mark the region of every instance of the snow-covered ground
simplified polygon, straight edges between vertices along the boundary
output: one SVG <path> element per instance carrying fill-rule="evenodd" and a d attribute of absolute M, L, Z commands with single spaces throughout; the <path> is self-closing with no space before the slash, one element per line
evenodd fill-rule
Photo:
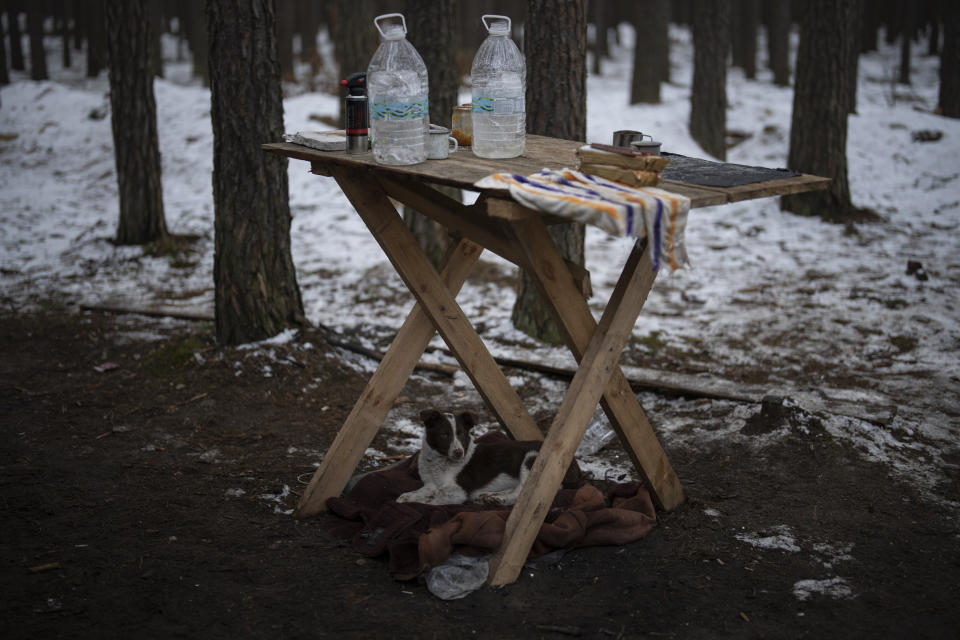
<path fill-rule="evenodd" d="M 826 413 L 827 431 L 929 490 L 944 480 L 943 469 L 956 463 L 960 444 L 960 121 L 933 115 L 938 89 L 938 59 L 915 55 L 912 87 L 893 83 L 899 53 L 895 46 L 861 57 L 857 113 L 849 119 L 848 164 L 853 203 L 876 210 L 884 222 L 846 227 L 781 212 L 775 198 L 692 211 L 686 235 L 691 267 L 660 276 L 633 334 L 648 368 L 660 352 L 684 359 L 686 369 L 716 380 L 746 369 L 765 372 L 764 385 L 787 394 L 895 406 L 895 416 L 883 424 Z M 85 79 L 82 55 L 75 57 L 73 69 L 61 69 L 55 40 L 48 41 L 52 81 L 36 83 L 19 72 L 0 93 L 0 300 L 6 309 L 28 309 L 52 300 L 78 303 L 120 299 L 129 304 L 160 303 L 208 312 L 212 309 L 213 211 L 211 188 L 212 150 L 209 92 L 188 78 L 188 63 L 170 61 L 166 78 L 155 82 L 167 224 L 172 233 L 199 235 L 196 251 L 175 258 L 146 256 L 141 248 L 113 246 L 118 207 L 106 78 Z M 310 175 L 306 163 L 289 164 L 293 254 L 309 319 L 380 347 L 405 315 L 412 300 L 333 180 Z M 672 30 L 672 83 L 664 85 L 662 105 L 627 105 L 634 32 L 624 25 L 622 44 L 614 47 L 601 75 L 588 77 L 588 141 L 609 142 L 613 130 L 629 128 L 651 133 L 669 152 L 705 156 L 687 132 L 693 48 L 688 30 Z M 792 90 L 773 86 L 769 71 L 748 82 L 738 69 L 728 75 L 728 127 L 749 136 L 728 152 L 728 162 L 784 167 L 788 151 Z M 729 401 L 668 399 L 646 392 L 640 398 L 667 445 L 696 447 L 715 438 L 746 438 L 737 432 L 758 406 Z M 469 314 L 483 314 L 485 338 L 494 354 L 572 366 L 566 350 L 538 345 L 510 326 L 511 297 L 494 278 L 466 285 L 458 299 Z M 589 229 L 586 260 L 592 276 L 597 312 L 608 296 L 631 243 Z M 284 106 L 286 131 L 319 130 L 318 116 L 336 117 L 336 97 L 292 88 Z M 558 405 L 564 384 L 532 373 L 511 381 L 536 386 L 544 407 Z M 626 473 L 624 462 L 590 458 L 585 465 L 598 473 Z M 397 416 L 398 437 L 406 449 L 417 446 L 409 425 Z M 942 131 L 938 142 L 914 142 L 914 131 Z M 488 267 L 508 277 L 514 268 L 492 256 Z M 454 380 L 467 401 L 477 399 L 464 376 Z M 705 401 L 715 419 L 690 422 L 690 411 L 703 411 Z M 907 273 L 907 261 L 920 261 L 928 280 Z M 603 433 L 604 421 L 599 413 L 592 432 Z"/>

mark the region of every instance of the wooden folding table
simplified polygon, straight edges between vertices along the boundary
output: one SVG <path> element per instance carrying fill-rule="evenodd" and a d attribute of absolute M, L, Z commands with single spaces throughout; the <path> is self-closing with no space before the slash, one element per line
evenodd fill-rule
<path fill-rule="evenodd" d="M 602 406 L 623 446 L 660 509 L 671 510 L 684 500 L 683 488 L 617 361 L 656 277 L 646 241 L 637 240 L 599 322 L 595 320 L 584 298 L 589 287 L 587 271 L 561 257 L 547 230 L 548 225 L 569 222 L 519 205 L 504 191 L 482 190 L 475 204 L 465 206 L 428 185 L 446 185 L 475 191 L 474 182 L 496 171 L 527 175 L 544 168 L 575 167 L 578 142 L 528 135 L 524 156 L 502 160 L 482 159 L 463 149 L 446 158 L 403 167 L 377 165 L 370 154 L 318 151 L 288 143 L 264 144 L 266 151 L 310 162 L 312 173 L 334 177 L 417 301 L 327 452 L 298 504 L 296 514 L 302 518 L 324 511 L 327 498 L 340 495 L 435 332 L 442 337 L 498 421 L 517 439 L 544 441 L 527 482 L 507 522 L 503 544 L 491 560 L 489 584 L 497 586 L 515 581 L 598 403 Z M 544 436 L 454 298 L 485 248 L 526 270 L 544 298 L 549 302 L 568 346 L 579 365 L 548 432 Z M 663 181 L 660 187 L 691 197 L 692 207 L 826 188 L 829 179 L 803 175 L 726 189 Z M 391 199 L 406 204 L 446 227 L 455 238 L 438 268 L 434 268 L 404 224 Z"/>

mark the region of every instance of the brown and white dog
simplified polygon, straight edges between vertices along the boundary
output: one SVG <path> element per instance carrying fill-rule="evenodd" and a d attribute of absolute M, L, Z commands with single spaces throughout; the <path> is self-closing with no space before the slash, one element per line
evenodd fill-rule
<path fill-rule="evenodd" d="M 426 409 L 419 414 L 425 426 L 422 446 L 417 464 L 423 487 L 400 495 L 397 500 L 401 502 L 417 502 L 429 504 L 460 504 L 471 501 L 492 505 L 509 506 L 515 503 L 537 455 L 541 441 L 519 441 L 475 442 L 469 433 L 475 424 L 475 417 L 466 411 L 455 415 Z"/>

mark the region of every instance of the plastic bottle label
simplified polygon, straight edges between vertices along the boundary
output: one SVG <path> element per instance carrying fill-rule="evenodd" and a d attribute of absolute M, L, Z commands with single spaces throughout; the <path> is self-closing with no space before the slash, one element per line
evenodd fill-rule
<path fill-rule="evenodd" d="M 492 115 L 507 115 L 520 114 L 525 112 L 525 101 L 524 97 L 514 97 L 510 98 L 502 97 L 494 97 L 478 96 L 473 98 L 472 109 L 473 113 L 478 113 Z"/>
<path fill-rule="evenodd" d="M 370 115 L 371 119 L 417 119 L 425 117 L 429 110 L 428 99 L 411 102 L 405 102 L 391 101 L 387 100 L 374 102 L 370 104 Z"/>

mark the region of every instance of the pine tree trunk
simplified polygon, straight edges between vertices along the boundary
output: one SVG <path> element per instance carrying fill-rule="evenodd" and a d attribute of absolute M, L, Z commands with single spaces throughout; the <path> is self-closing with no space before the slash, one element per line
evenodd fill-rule
<path fill-rule="evenodd" d="M 20 12 L 16 9 L 12 7 L 8 7 L 6 11 L 9 38 L 10 52 L 10 69 L 16 71 L 25 71 L 26 68 L 22 45 L 22 33 L 20 27 L 19 18 Z"/>
<path fill-rule="evenodd" d="M 406 17 L 408 26 L 408 38 L 423 59 L 429 71 L 429 102 L 430 122 L 450 128 L 453 109 L 457 103 L 459 81 L 454 54 L 454 36 L 456 23 L 455 0 L 408 0 Z M 403 206 L 403 217 L 406 224 L 433 265 L 438 265 L 451 242 L 446 228 L 407 206 Z M 462 194 L 459 189 L 448 187 L 435 187 L 440 191 L 458 201 L 462 201 Z"/>
<path fill-rule="evenodd" d="M 300 37 L 300 61 L 310 64 L 311 74 L 311 83 L 323 64 L 317 45 L 317 36 L 319 29 L 319 6 L 314 2 L 308 0 L 299 2 L 297 8 L 297 31 Z"/>
<path fill-rule="evenodd" d="M 768 13 L 768 51 L 770 66 L 774 76 L 774 84 L 785 87 L 790 85 L 789 45 L 790 31 L 790 0 L 770 0 L 767 5 Z"/>
<path fill-rule="evenodd" d="M 726 0 L 694 0 L 694 64 L 690 124 L 691 137 L 709 154 L 721 160 L 726 158 L 725 134 L 726 130 L 726 62 L 729 45 L 729 7 Z"/>
<path fill-rule="evenodd" d="M 30 45 L 31 79 L 35 81 L 47 80 L 49 77 L 47 69 L 46 56 L 44 45 L 44 15 L 41 6 L 36 2 L 28 3 L 27 20 L 27 25 Z"/>
<path fill-rule="evenodd" d="M 62 64 L 65 70 L 72 66 L 72 60 L 70 20 L 73 15 L 73 5 L 72 0 L 62 0 L 59 4 L 59 12 L 62 18 L 61 26 L 62 46 Z"/>
<path fill-rule="evenodd" d="M 854 16 L 854 0 L 811 0 L 804 2 L 800 26 L 800 42 L 797 57 L 796 74 L 788 168 L 803 172 L 831 178 L 829 190 L 786 196 L 781 199 L 781 208 L 801 215 L 814 215 L 839 222 L 849 219 L 856 211 L 851 203 L 847 174 L 846 147 L 849 70 L 848 65 L 852 62 L 847 41 Z"/>
<path fill-rule="evenodd" d="M 602 59 L 609 56 L 609 45 L 607 32 L 609 27 L 608 20 L 608 16 L 609 2 L 604 2 L 600 0 L 589 0 L 588 9 L 590 16 L 590 20 L 594 26 L 594 32 L 595 36 L 592 49 L 593 57 L 591 72 L 595 75 L 602 75 Z"/>
<path fill-rule="evenodd" d="M 120 214 L 116 240 L 117 244 L 143 244 L 164 238 L 167 234 L 162 199 L 161 166 L 157 132 L 153 77 L 150 67 L 150 45 L 144 0 L 108 0 L 105 7 L 110 89 L 111 113 L 120 206 Z"/>
<path fill-rule="evenodd" d="M 586 125 L 586 9 L 584 0 L 572 0 L 562 3 L 554 3 L 547 0 L 529 0 L 524 43 L 528 83 L 526 96 L 527 132 L 572 140 L 585 141 Z M 563 336 L 553 317 L 549 304 L 542 300 L 530 278 L 524 273 L 521 278 L 520 289 L 511 316 L 515 327 L 536 338 L 553 343 L 563 343 Z M 563 224 L 551 228 L 551 235 L 565 257 L 583 265 L 584 227 L 580 224 Z"/>
<path fill-rule="evenodd" d="M 7 56 L 6 52 L 5 33 L 3 27 L 2 20 L 0 20 L 0 86 L 4 86 L 10 84 L 10 80 Z"/>
<path fill-rule="evenodd" d="M 365 72 L 378 45 L 378 35 L 372 21 L 376 15 L 371 0 L 334 0 L 328 4 L 328 22 L 331 26 L 334 52 L 339 68 L 339 76 L 342 80 L 354 72 Z M 347 94 L 346 88 L 341 88 L 338 121 L 343 127 L 344 117 L 344 101 Z"/>
<path fill-rule="evenodd" d="M 281 83 L 276 47 L 276 17 L 273 0 L 207 0 L 207 20 L 210 49 L 211 112 L 214 135 L 213 189 L 215 214 L 215 322 L 218 342 L 229 345 L 270 338 L 285 328 L 306 324 L 291 252 L 287 160 L 260 150 L 262 142 L 280 140 L 284 131 Z"/>
<path fill-rule="evenodd" d="M 935 56 L 939 55 L 940 49 L 940 41 L 942 17 L 941 0 L 932 0 L 928 8 L 930 12 L 929 19 L 930 33 L 928 41 L 928 50 L 927 55 L 931 56 Z"/>
<path fill-rule="evenodd" d="M 735 0 L 735 11 L 732 22 L 733 65 L 742 68 L 747 79 L 755 79 L 756 73 L 757 37 L 759 7 L 756 0 Z"/>
<path fill-rule="evenodd" d="M 860 53 L 866 53 L 878 50 L 878 43 L 880 20 L 881 14 L 877 3 L 872 1 L 868 2 L 864 1 L 862 5 L 862 26 L 860 44 Z"/>
<path fill-rule="evenodd" d="M 296 82 L 296 77 L 294 63 L 294 54 L 293 37 L 295 29 L 295 13 L 294 0 L 275 0 L 277 17 L 277 48 L 282 80 L 286 82 Z"/>
<path fill-rule="evenodd" d="M 85 21 L 87 29 L 86 39 L 87 43 L 87 77 L 96 78 L 104 68 L 106 61 L 106 42 L 104 9 L 103 0 L 89 0 L 83 7 L 87 14 Z"/>
<path fill-rule="evenodd" d="M 200 77 L 203 87 L 210 87 L 209 51 L 208 36 L 206 21 L 207 20 L 202 4 L 196 0 L 183 0 L 180 4 L 180 16 L 183 23 L 183 28 L 192 57 L 193 77 Z"/>
<path fill-rule="evenodd" d="M 847 54 L 849 58 L 847 65 L 847 94 L 848 98 L 847 109 L 847 114 L 854 114 L 857 110 L 859 59 L 861 46 L 860 41 L 863 31 L 863 13 L 865 0 L 852 0 L 852 18 L 849 23 L 849 34 L 847 40 Z"/>
<path fill-rule="evenodd" d="M 150 41 L 150 67 L 151 71 L 155 77 L 164 77 L 163 59 L 162 52 L 163 16 L 163 9 L 161 4 L 161 0 L 149 0 L 147 9 L 147 13 L 149 25 Z"/>
<path fill-rule="evenodd" d="M 900 84 L 910 85 L 911 43 L 914 31 L 914 22 L 915 12 L 912 5 L 908 3 L 901 6 L 901 33 L 900 38 L 901 50 L 898 80 Z"/>
<path fill-rule="evenodd" d="M 954 118 L 960 118 L 960 5 L 954 2 L 946 2 L 941 6 L 943 27 L 943 40 L 940 55 L 940 77 L 939 110 L 942 115 Z"/>
<path fill-rule="evenodd" d="M 660 90 L 665 68 L 669 68 L 669 0 L 636 0 L 633 23 L 636 32 L 631 89 L 630 104 L 645 103 L 659 104 L 661 100 Z"/>

